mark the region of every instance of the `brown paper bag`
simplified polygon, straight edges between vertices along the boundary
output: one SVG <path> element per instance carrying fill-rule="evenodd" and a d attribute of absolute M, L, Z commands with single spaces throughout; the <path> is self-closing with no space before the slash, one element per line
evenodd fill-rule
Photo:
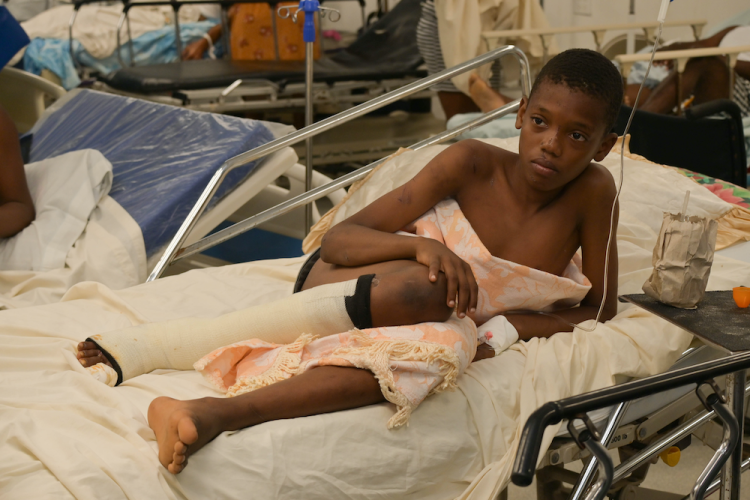
<path fill-rule="evenodd" d="M 666 304 L 681 308 L 690 309 L 695 308 L 704 295 L 713 260 L 718 225 L 717 221 L 695 216 L 685 217 L 681 214 L 664 213 L 663 221 L 654 251 L 652 261 L 654 268 L 651 276 L 644 284 L 642 288 L 647 295 Z"/>

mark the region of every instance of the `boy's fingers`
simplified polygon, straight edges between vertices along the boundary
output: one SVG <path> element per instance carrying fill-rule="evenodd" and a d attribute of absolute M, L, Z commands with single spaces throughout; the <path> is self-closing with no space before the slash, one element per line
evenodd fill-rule
<path fill-rule="evenodd" d="M 92 342 L 87 342 L 85 341 L 78 344 L 78 350 L 81 351 L 87 350 L 98 349 L 97 348 L 96 344 Z"/>
<path fill-rule="evenodd" d="M 467 263 L 465 266 L 467 270 L 466 274 L 468 281 L 470 291 L 470 295 L 469 312 L 474 313 L 476 309 L 478 301 L 478 285 L 472 271 L 470 266 Z"/>
<path fill-rule="evenodd" d="M 457 294 L 457 281 L 455 269 L 451 265 L 446 265 L 443 270 L 446 275 L 447 281 L 447 305 L 452 308 L 455 307 L 455 301 Z"/>
<path fill-rule="evenodd" d="M 471 296 L 468 281 L 465 272 L 463 272 L 458 274 L 459 291 L 458 292 L 458 303 L 457 312 L 459 317 L 461 318 L 465 317 Z"/>
<path fill-rule="evenodd" d="M 436 258 L 431 261 L 429 265 L 428 275 L 430 282 L 437 282 L 438 273 L 440 270 L 440 260 Z"/>

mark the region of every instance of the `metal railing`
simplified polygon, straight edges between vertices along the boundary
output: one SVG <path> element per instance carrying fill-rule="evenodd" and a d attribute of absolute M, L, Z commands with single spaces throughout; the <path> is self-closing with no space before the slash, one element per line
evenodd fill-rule
<path fill-rule="evenodd" d="M 436 84 L 509 55 L 516 57 L 521 66 L 521 75 L 523 94 L 528 96 L 531 86 L 529 63 L 523 51 L 512 45 L 493 50 L 461 64 L 412 83 L 306 127 L 298 131 L 236 156 L 228 160 L 218 168 L 146 281 L 156 280 L 172 262 L 200 252 L 247 231 L 260 224 L 325 196 L 362 178 L 384 159 L 361 168 L 324 186 L 307 192 L 283 203 L 207 237 L 183 249 L 182 245 L 226 175 L 234 169 L 265 157 L 282 149 L 291 146 L 411 95 L 424 90 Z M 466 131 L 518 109 L 519 100 L 487 113 L 468 123 L 413 145 L 411 149 L 419 149 L 448 140 Z"/>

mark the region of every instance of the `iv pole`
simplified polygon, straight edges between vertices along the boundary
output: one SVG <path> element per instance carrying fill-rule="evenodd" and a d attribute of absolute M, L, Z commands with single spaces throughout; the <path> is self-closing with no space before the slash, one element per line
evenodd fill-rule
<path fill-rule="evenodd" d="M 318 12 L 321 19 L 325 16 L 325 11 L 330 11 L 329 19 L 333 22 L 337 22 L 340 18 L 340 12 L 335 9 L 320 7 L 319 0 L 301 0 L 298 8 L 291 18 L 296 22 L 299 11 L 304 13 L 303 39 L 306 48 L 305 57 L 306 64 L 305 71 L 305 126 L 309 126 L 314 122 L 313 105 L 313 82 L 314 44 L 316 40 L 315 13 Z M 305 192 L 310 191 L 312 187 L 313 165 L 313 150 L 312 137 L 305 139 L 306 172 L 305 181 Z M 313 207 L 312 202 L 305 206 L 305 235 L 309 234 L 313 218 Z M 283 6 L 278 9 L 278 15 L 282 18 L 288 18 L 290 14 L 290 7 Z"/>

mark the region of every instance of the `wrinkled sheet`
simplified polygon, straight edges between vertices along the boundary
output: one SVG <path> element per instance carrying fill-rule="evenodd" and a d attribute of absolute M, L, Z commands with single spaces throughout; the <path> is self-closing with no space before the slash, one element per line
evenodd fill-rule
<path fill-rule="evenodd" d="M 75 344 L 90 335 L 135 324 L 186 317 L 211 317 L 289 295 L 303 257 L 200 270 L 115 292 L 94 282 L 76 285 L 58 304 L 0 312 L 0 464 L 0 492 L 19 498 L 243 498 L 250 490 L 256 498 L 300 498 L 326 499 L 405 498 L 449 499 L 460 496 L 485 499 L 507 482 L 521 426 L 531 411 L 545 402 L 610 385 L 625 377 L 640 377 L 665 371 L 689 344 L 690 335 L 640 310 L 621 304 L 622 313 L 592 333 L 576 331 L 519 343 L 497 357 L 472 364 L 458 382 L 458 390 L 427 398 L 413 414 L 409 426 L 390 431 L 383 425 L 394 412 L 389 403 L 332 414 L 273 422 L 235 432 L 224 433 L 193 457 L 184 473 L 173 477 L 158 465 L 154 436 L 146 424 L 145 413 L 152 398 L 163 395 L 184 399 L 220 395 L 196 372 L 160 371 L 134 378 L 117 388 L 110 388 L 91 378 L 74 358 Z M 634 192 L 624 196 L 618 236 L 620 293 L 637 293 L 651 271 L 651 256 L 659 221 L 647 219 L 651 211 L 669 207 L 678 177 L 662 177 L 654 169 L 647 209 L 640 210 Z M 723 289 L 750 280 L 750 265 L 718 255 L 714 264 L 708 289 Z M 557 429 L 549 428 L 544 444 L 548 445 Z M 698 208 L 701 195 L 690 195 Z"/>
<path fill-rule="evenodd" d="M 105 196 L 91 213 L 85 228 L 64 257 L 64 264 L 58 268 L 41 271 L 0 270 L 0 331 L 2 327 L 2 309 L 21 308 L 56 302 L 62 298 L 67 290 L 75 284 L 86 281 L 97 281 L 113 289 L 127 288 L 145 281 L 147 274 L 145 246 L 140 228 L 128 213 L 111 197 Z"/>
<path fill-rule="evenodd" d="M 81 235 L 92 212 L 97 205 L 109 192 L 112 185 L 112 165 L 96 150 L 81 150 L 25 165 L 25 176 L 36 213 L 35 219 L 19 233 L 9 238 L 0 238 L 0 270 L 46 271 L 63 267 L 67 255 L 75 242 Z"/>
<path fill-rule="evenodd" d="M 73 28 L 73 38 L 79 41 L 88 53 L 99 59 L 112 55 L 117 46 L 117 26 L 122 10 L 122 4 L 106 5 L 95 3 L 82 6 L 79 10 Z M 21 24 L 31 39 L 38 38 L 69 39 L 69 22 L 73 9 L 73 5 L 61 5 L 45 11 Z M 132 8 L 129 12 L 131 33 L 134 39 L 150 31 L 157 30 L 173 22 L 173 12 L 171 6 L 146 6 Z M 186 5 L 179 10 L 179 21 L 183 23 L 199 21 L 200 13 L 196 6 Z M 128 40 L 127 28 L 122 28 L 121 41 Z"/>

